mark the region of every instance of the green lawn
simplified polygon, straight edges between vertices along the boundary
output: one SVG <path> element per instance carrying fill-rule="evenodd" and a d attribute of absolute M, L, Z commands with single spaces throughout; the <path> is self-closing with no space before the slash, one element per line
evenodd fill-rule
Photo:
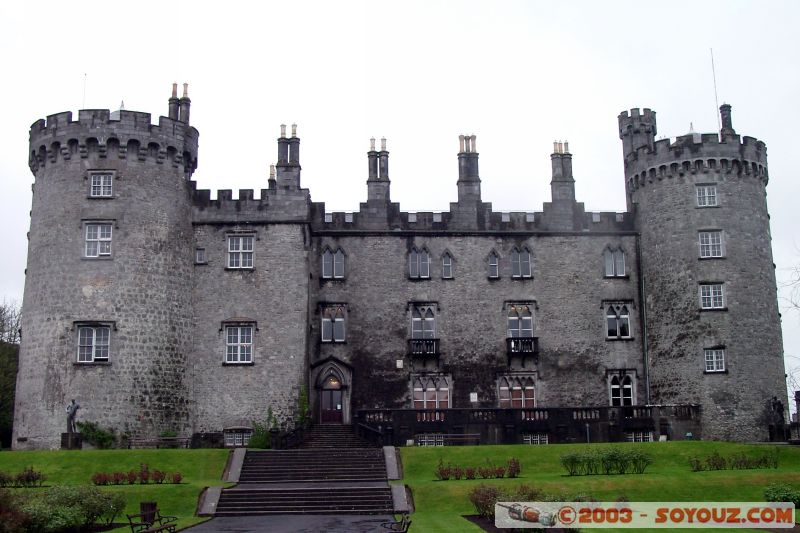
<path fill-rule="evenodd" d="M 28 451 L 0 451 L 0 471 L 15 474 L 29 465 L 48 476 L 44 485 L 65 485 L 90 484 L 92 474 L 99 471 L 107 472 L 137 470 L 142 462 L 148 464 L 151 471 L 155 469 L 172 472 L 180 472 L 184 478 L 180 484 L 160 484 L 108 486 L 105 490 L 118 491 L 126 495 L 127 503 L 125 513 L 134 514 L 139 512 L 139 501 L 156 501 L 163 514 L 179 516 L 179 527 L 185 527 L 207 519 L 194 516 L 202 487 L 224 485 L 221 478 L 229 451 L 222 449 L 160 449 L 156 450 Z M 122 515 L 115 521 L 128 523 L 126 517 Z M 44 490 L 40 489 L 11 489 L 17 491 Z M 130 530 L 127 525 L 117 531 Z"/>
<path fill-rule="evenodd" d="M 588 445 L 425 447 L 400 448 L 406 482 L 411 488 L 416 508 L 411 529 L 428 532 L 464 532 L 480 530 L 461 517 L 475 512 L 467 497 L 468 490 L 481 483 L 503 485 L 530 484 L 548 493 L 564 493 L 571 496 L 580 493 L 588 493 L 598 500 L 613 501 L 622 495 L 633 501 L 763 501 L 763 488 L 771 482 L 780 481 L 800 486 L 800 447 L 780 447 L 779 469 L 690 472 L 688 457 L 695 455 L 704 457 L 716 450 L 725 456 L 742 450 L 755 455 L 775 448 L 765 445 L 749 445 L 715 442 L 667 442 L 663 443 L 621 443 L 614 446 L 639 447 L 653 455 L 654 462 L 643 475 L 632 474 L 607 476 L 567 476 L 559 462 L 560 454 L 585 449 Z M 440 458 L 446 463 L 463 466 L 482 466 L 487 459 L 502 465 L 511 457 L 518 457 L 522 466 L 522 474 L 518 479 L 437 481 L 434 472 Z"/>

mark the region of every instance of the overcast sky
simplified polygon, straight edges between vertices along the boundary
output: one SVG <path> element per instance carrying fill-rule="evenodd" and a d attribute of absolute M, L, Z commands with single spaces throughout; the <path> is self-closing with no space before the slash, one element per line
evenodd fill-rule
<path fill-rule="evenodd" d="M 713 46 L 719 102 L 733 105 L 733 125 L 739 134 L 757 137 L 767 143 L 770 175 L 768 197 L 779 286 L 787 283 L 800 259 L 800 239 L 797 235 L 800 180 L 791 162 L 799 146 L 797 100 L 800 93 L 800 1 L 677 1 L 652 3 L 596 1 L 403 1 L 159 2 L 3 2 L 0 6 L 0 95 L 5 108 L 0 130 L 0 220 L 3 224 L 0 299 L 22 301 L 32 178 L 27 165 L 29 125 L 45 115 L 84 107 L 117 109 L 123 99 L 127 109 L 165 115 L 172 82 L 188 82 L 192 101 L 191 122 L 200 132 L 198 187 L 212 189 L 266 188 L 269 163 L 275 163 L 280 123 L 297 123 L 301 142 L 302 185 L 331 210 L 356 210 L 366 196 L 368 138 L 386 136 L 390 153 L 391 197 L 405 210 L 445 210 L 456 197 L 458 134 L 477 134 L 483 197 L 498 211 L 540 211 L 549 197 L 551 141 L 569 140 L 578 197 L 590 211 L 624 211 L 624 178 L 616 115 L 633 107 L 650 107 L 658 112 L 658 134 L 666 137 L 718 129 L 710 53 Z M 800 380 L 800 315 L 781 300 L 787 369 Z"/>

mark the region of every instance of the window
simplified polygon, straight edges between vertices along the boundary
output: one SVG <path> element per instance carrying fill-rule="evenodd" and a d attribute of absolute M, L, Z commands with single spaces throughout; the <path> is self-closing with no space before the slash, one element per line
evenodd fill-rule
<path fill-rule="evenodd" d="M 548 434 L 546 433 L 524 433 L 522 436 L 523 444 L 534 445 L 545 445 L 549 443 Z"/>
<path fill-rule="evenodd" d="M 414 246 L 409 254 L 408 258 L 409 264 L 409 277 L 413 279 L 426 279 L 430 278 L 430 256 L 427 250 L 423 248 L 419 250 Z"/>
<path fill-rule="evenodd" d="M 345 307 L 338 304 L 338 306 L 327 306 L 323 309 L 322 316 L 322 342 L 345 342 Z"/>
<path fill-rule="evenodd" d="M 713 207 L 718 205 L 717 190 L 716 185 L 699 185 L 696 187 L 697 203 L 697 207 Z"/>
<path fill-rule="evenodd" d="M 499 381 L 499 394 L 498 399 L 500 408 L 531 408 L 535 407 L 535 387 L 532 378 L 528 377 L 502 377 Z"/>
<path fill-rule="evenodd" d="M 420 376 L 413 379 L 413 409 L 445 409 L 449 408 L 449 384 L 447 378 L 443 376 Z"/>
<path fill-rule="evenodd" d="M 255 238 L 253 235 L 228 235 L 228 268 L 235 269 L 253 269 L 253 264 L 254 242 Z"/>
<path fill-rule="evenodd" d="M 86 224 L 85 249 L 85 257 L 90 257 L 94 258 L 101 257 L 111 257 L 112 224 L 108 223 L 100 224 L 93 223 L 91 224 Z"/>
<path fill-rule="evenodd" d="M 701 231 L 699 234 L 699 249 L 701 258 L 717 258 L 723 256 L 722 239 L 722 231 Z"/>
<path fill-rule="evenodd" d="M 488 277 L 491 279 L 495 279 L 499 278 L 499 258 L 495 252 L 491 252 L 488 259 Z"/>
<path fill-rule="evenodd" d="M 108 173 L 104 173 L 100 174 L 90 174 L 90 190 L 89 195 L 93 198 L 107 198 L 112 197 L 112 174 Z"/>
<path fill-rule="evenodd" d="M 343 279 L 345 276 L 345 256 L 342 250 L 338 249 L 333 252 L 330 249 L 326 249 L 323 254 L 322 259 L 322 277 L 325 279 Z"/>
<path fill-rule="evenodd" d="M 231 364 L 248 363 L 252 363 L 253 335 L 254 326 L 250 325 L 238 325 L 236 326 L 226 326 L 226 357 L 225 362 Z"/>
<path fill-rule="evenodd" d="M 701 309 L 724 309 L 724 301 L 723 284 L 721 283 L 700 284 L 700 297 Z"/>
<path fill-rule="evenodd" d="M 626 432 L 626 442 L 653 442 L 653 436 L 652 431 L 633 431 L 631 432 Z"/>
<path fill-rule="evenodd" d="M 244 447 L 248 446 L 253 430 L 249 428 L 231 428 L 224 430 L 224 441 L 226 447 Z"/>
<path fill-rule="evenodd" d="M 530 252 L 526 249 L 521 250 L 514 248 L 511 253 L 512 271 L 512 278 L 526 278 L 531 277 L 531 264 Z"/>
<path fill-rule="evenodd" d="M 526 351 L 525 341 L 520 339 L 529 339 L 533 337 L 533 329 L 532 312 L 529 305 L 516 305 L 510 305 L 507 318 L 508 336 L 510 342 L 509 351 L 514 353 Z"/>
<path fill-rule="evenodd" d="M 207 262 L 206 256 L 206 252 L 205 248 L 196 248 L 195 253 L 195 263 L 198 264 L 206 264 Z"/>
<path fill-rule="evenodd" d="M 621 277 L 625 276 L 625 252 L 621 249 L 614 249 L 608 248 L 603 252 L 604 262 L 605 277 Z"/>
<path fill-rule="evenodd" d="M 623 375 L 625 376 L 614 375 L 610 381 L 610 392 L 611 406 L 628 406 L 633 405 L 633 380 L 631 375 Z"/>
<path fill-rule="evenodd" d="M 107 362 L 109 358 L 110 339 L 111 327 L 108 325 L 82 325 L 78 327 L 78 349 L 77 362 L 82 363 Z"/>
<path fill-rule="evenodd" d="M 607 339 L 624 339 L 631 338 L 630 319 L 628 304 L 620 303 L 612 303 L 607 306 L 606 311 Z"/>
<path fill-rule="evenodd" d="M 724 348 L 704 349 L 705 369 L 706 372 L 726 372 L 725 361 L 725 352 Z"/>
<path fill-rule="evenodd" d="M 431 339 L 435 338 L 435 316 L 433 306 L 414 306 L 412 310 L 412 339 Z"/>
<path fill-rule="evenodd" d="M 453 279 L 453 260 L 451 255 L 447 251 L 442 257 L 442 279 Z"/>

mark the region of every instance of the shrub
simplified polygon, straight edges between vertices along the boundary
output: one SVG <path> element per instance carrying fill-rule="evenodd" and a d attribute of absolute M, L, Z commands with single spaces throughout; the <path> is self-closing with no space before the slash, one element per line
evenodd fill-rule
<path fill-rule="evenodd" d="M 254 421 L 253 424 L 253 430 L 247 447 L 254 448 L 265 449 L 270 448 L 270 435 L 268 426 Z"/>
<path fill-rule="evenodd" d="M 5 472 L 1 471 L 0 472 L 0 488 L 6 488 L 4 487 L 12 486 L 14 480 L 13 476 Z"/>
<path fill-rule="evenodd" d="M 468 479 L 474 479 L 476 478 L 477 470 L 475 467 L 466 467 L 465 470 L 465 478 Z"/>
<path fill-rule="evenodd" d="M 451 471 L 453 479 L 459 480 L 463 478 L 464 476 L 464 470 L 463 468 L 459 466 L 454 466 L 456 467 L 451 467 Z"/>
<path fill-rule="evenodd" d="M 637 449 L 628 450 L 628 459 L 630 462 L 633 472 L 637 474 L 643 474 L 648 466 L 654 461 L 651 456 Z"/>
<path fill-rule="evenodd" d="M 111 480 L 111 476 L 104 472 L 97 472 L 91 476 L 91 480 L 94 485 L 108 485 Z"/>
<path fill-rule="evenodd" d="M 113 429 L 104 429 L 99 427 L 99 425 L 93 422 L 88 421 L 86 422 L 77 422 L 76 424 L 84 440 L 99 449 L 105 449 L 113 447 L 116 441 L 116 437 Z"/>
<path fill-rule="evenodd" d="M 122 472 L 115 472 L 110 476 L 112 477 L 111 481 L 116 485 L 120 485 L 126 481 L 127 477 L 126 473 Z"/>
<path fill-rule="evenodd" d="M 588 451 L 580 455 L 582 462 L 582 472 L 586 475 L 595 475 L 600 474 L 602 463 L 602 452 L 599 454 L 593 451 Z"/>
<path fill-rule="evenodd" d="M 158 484 L 162 484 L 166 478 L 167 474 L 164 472 L 157 469 L 155 469 L 152 473 L 152 478 L 154 482 Z"/>
<path fill-rule="evenodd" d="M 507 467 L 506 466 L 508 478 L 514 478 L 518 477 L 521 471 L 521 466 L 519 460 L 516 458 L 512 458 L 508 460 Z"/>
<path fill-rule="evenodd" d="M 435 476 L 436 474 L 437 479 L 444 481 L 445 480 L 449 480 L 452 474 L 452 466 L 448 465 L 444 465 L 443 461 L 444 460 L 440 458 L 439 462 L 435 471 Z"/>
<path fill-rule="evenodd" d="M 46 477 L 40 472 L 33 470 L 33 467 L 28 467 L 15 476 L 15 485 L 19 487 L 40 487 L 43 483 Z"/>
<path fill-rule="evenodd" d="M 703 462 L 697 457 L 690 457 L 689 459 L 689 463 L 692 471 L 694 472 L 703 471 L 705 468 Z"/>
<path fill-rule="evenodd" d="M 180 484 L 182 480 L 182 476 L 180 472 L 174 472 L 169 474 L 169 482 L 175 484 Z"/>
<path fill-rule="evenodd" d="M 139 476 L 137 471 L 135 470 L 130 470 L 126 475 L 128 484 L 132 485 L 136 483 L 138 479 Z"/>
<path fill-rule="evenodd" d="M 494 468 L 488 465 L 487 466 L 479 467 L 478 470 L 478 474 L 484 479 L 488 479 L 494 477 Z"/>
<path fill-rule="evenodd" d="M 495 478 L 502 478 L 505 476 L 506 472 L 506 467 L 504 466 L 497 466 L 493 468 L 493 473 Z"/>
<path fill-rule="evenodd" d="M 544 496 L 541 490 L 530 485 L 524 484 L 520 484 L 516 489 L 513 500 L 524 501 L 539 501 Z"/>
<path fill-rule="evenodd" d="M 710 456 L 706 458 L 706 466 L 708 470 L 723 470 L 727 468 L 727 462 L 725 458 L 720 455 L 718 451 L 715 450 Z"/>
<path fill-rule="evenodd" d="M 147 484 L 149 481 L 151 475 L 147 464 L 140 464 L 140 469 L 138 473 L 139 484 Z"/>
<path fill-rule="evenodd" d="M 581 454 L 573 452 L 561 455 L 560 458 L 560 462 L 570 476 L 579 475 L 582 473 L 582 468 L 583 462 Z"/>
<path fill-rule="evenodd" d="M 20 498 L 11 492 L 6 490 L 0 489 L 0 532 L 5 533 L 25 533 L 29 530 L 30 516 L 25 513 L 21 510 L 21 505 Z"/>
<path fill-rule="evenodd" d="M 490 485 L 481 484 L 469 491 L 469 499 L 479 516 L 493 519 L 495 514 L 495 505 L 497 501 L 501 501 L 502 492 L 498 487 Z"/>
<path fill-rule="evenodd" d="M 99 518 L 107 525 L 111 525 L 118 514 L 125 510 L 126 502 L 125 496 L 119 492 L 115 491 L 113 492 L 103 493 L 103 510 Z"/>
<path fill-rule="evenodd" d="M 50 488 L 42 494 L 27 501 L 23 507 L 23 511 L 30 516 L 31 522 L 29 527 L 30 531 L 55 532 L 85 529 L 100 519 L 110 524 L 120 511 L 124 509 L 125 503 L 124 497 L 120 494 L 105 493 L 95 487 L 89 486 L 64 486 Z"/>
<path fill-rule="evenodd" d="M 774 483 L 767 486 L 764 492 L 764 497 L 766 501 L 773 502 L 790 502 L 794 503 L 796 507 L 800 506 L 800 490 L 794 489 L 791 485 L 783 483 Z"/>

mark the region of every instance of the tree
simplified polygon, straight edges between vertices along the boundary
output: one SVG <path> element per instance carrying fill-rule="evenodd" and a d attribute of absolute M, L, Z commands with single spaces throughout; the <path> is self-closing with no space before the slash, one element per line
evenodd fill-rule
<path fill-rule="evenodd" d="M 4 302 L 0 307 L 0 447 L 11 447 L 15 391 L 18 362 L 20 313 L 19 308 L 15 303 Z"/>

